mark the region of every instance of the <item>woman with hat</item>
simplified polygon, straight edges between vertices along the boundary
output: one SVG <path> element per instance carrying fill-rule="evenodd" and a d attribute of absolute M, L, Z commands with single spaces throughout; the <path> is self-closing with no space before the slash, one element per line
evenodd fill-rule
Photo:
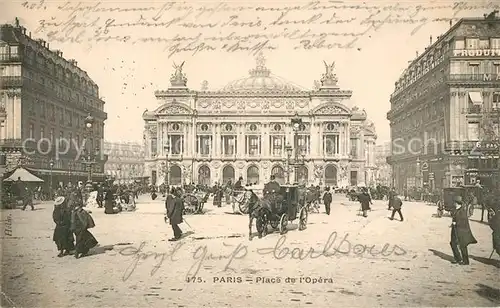
<path fill-rule="evenodd" d="M 91 248 L 95 247 L 98 243 L 94 236 L 87 230 L 96 226 L 90 214 L 81 207 L 83 206 L 78 206 L 72 211 L 71 220 L 71 228 L 74 233 L 76 237 L 75 252 L 75 258 L 79 258 L 84 256 L 88 253 Z"/>
<path fill-rule="evenodd" d="M 464 265 L 469 265 L 468 245 L 477 243 L 477 241 L 474 237 L 471 231 L 469 222 L 468 218 L 467 209 L 463 205 L 462 197 L 458 195 L 455 199 L 456 208 L 452 212 L 451 239 L 450 244 L 454 257 L 454 263 L 458 263 Z"/>
<path fill-rule="evenodd" d="M 56 225 L 53 236 L 53 240 L 56 244 L 59 252 L 58 257 L 61 257 L 65 255 L 69 255 L 71 251 L 75 249 L 74 243 L 74 239 L 73 234 L 71 230 L 71 211 L 68 207 L 65 197 L 61 196 L 55 199 L 53 214 L 53 220 Z"/>

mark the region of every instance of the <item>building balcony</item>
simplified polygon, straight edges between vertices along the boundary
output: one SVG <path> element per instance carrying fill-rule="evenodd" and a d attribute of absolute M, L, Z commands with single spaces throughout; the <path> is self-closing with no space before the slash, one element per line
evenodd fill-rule
<path fill-rule="evenodd" d="M 3 148 L 20 148 L 24 146 L 23 144 L 23 140 L 21 139 L 0 139 L 0 147 Z"/>
<path fill-rule="evenodd" d="M 0 53 L 0 61 L 3 62 L 18 62 L 22 61 L 23 57 L 21 55 L 17 54 L 4 53 Z"/>
<path fill-rule="evenodd" d="M 23 83 L 23 77 L 21 76 L 0 76 L 0 84 L 2 88 L 18 87 L 22 87 Z"/>
<path fill-rule="evenodd" d="M 477 141 L 449 141 L 445 143 L 444 149 L 446 152 L 457 151 L 469 151 L 475 148 L 477 144 Z"/>
<path fill-rule="evenodd" d="M 343 156 L 339 153 L 331 152 L 330 151 L 326 152 L 326 150 L 323 154 L 323 157 L 328 158 L 339 159 Z"/>
<path fill-rule="evenodd" d="M 474 106 L 469 106 L 469 107 L 464 109 L 463 112 L 464 113 L 470 115 L 477 115 L 482 114 L 483 110 L 483 106 L 481 105 L 472 105 Z"/>

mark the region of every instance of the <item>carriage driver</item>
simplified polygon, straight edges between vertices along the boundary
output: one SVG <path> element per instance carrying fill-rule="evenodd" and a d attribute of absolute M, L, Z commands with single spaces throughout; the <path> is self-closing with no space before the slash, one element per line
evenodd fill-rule
<path fill-rule="evenodd" d="M 283 198 L 280 193 L 281 187 L 279 183 L 275 180 L 275 176 L 271 174 L 270 180 L 271 181 L 266 184 L 265 185 L 264 190 L 263 192 L 265 197 L 266 195 L 268 199 L 273 207 L 274 207 L 280 204 Z"/>
<path fill-rule="evenodd" d="M 245 187 L 243 187 L 242 183 L 243 179 L 244 178 L 240 176 L 238 180 L 235 184 L 234 186 L 234 190 L 236 190 L 240 191 L 245 189 Z"/>
<path fill-rule="evenodd" d="M 275 176 L 273 175 L 271 175 L 270 180 L 265 186 L 264 193 L 267 194 L 277 194 L 280 192 L 281 188 L 280 184 L 275 180 Z"/>

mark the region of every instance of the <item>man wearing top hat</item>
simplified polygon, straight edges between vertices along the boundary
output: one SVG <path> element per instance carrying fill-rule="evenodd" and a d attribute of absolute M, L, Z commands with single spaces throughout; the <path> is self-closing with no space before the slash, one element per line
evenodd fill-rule
<path fill-rule="evenodd" d="M 468 245 L 477 243 L 477 241 L 474 237 L 471 231 L 467 213 L 467 209 L 463 205 L 462 197 L 458 195 L 455 199 L 455 208 L 452 212 L 451 239 L 450 244 L 453 253 L 454 259 L 453 263 L 458 263 L 462 265 L 469 265 Z"/>
<path fill-rule="evenodd" d="M 270 181 L 264 185 L 263 195 L 268 198 L 270 204 L 273 209 L 274 210 L 276 206 L 280 206 L 281 205 L 282 197 L 279 193 L 280 193 L 281 187 L 279 183 L 275 180 L 275 176 L 271 174 Z"/>

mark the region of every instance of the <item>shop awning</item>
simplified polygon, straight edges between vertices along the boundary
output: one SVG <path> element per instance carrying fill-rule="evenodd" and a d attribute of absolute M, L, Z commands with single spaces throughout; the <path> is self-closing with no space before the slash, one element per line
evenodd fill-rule
<path fill-rule="evenodd" d="M 477 105 L 481 105 L 483 104 L 483 100 L 482 96 L 480 92 L 468 92 L 470 100 L 471 100 L 473 104 Z"/>
<path fill-rule="evenodd" d="M 18 180 L 18 179 L 23 182 L 44 182 L 44 181 L 31 173 L 27 170 L 21 167 L 18 167 L 8 178 L 4 179 L 4 181 L 9 182 L 14 182 Z"/>

